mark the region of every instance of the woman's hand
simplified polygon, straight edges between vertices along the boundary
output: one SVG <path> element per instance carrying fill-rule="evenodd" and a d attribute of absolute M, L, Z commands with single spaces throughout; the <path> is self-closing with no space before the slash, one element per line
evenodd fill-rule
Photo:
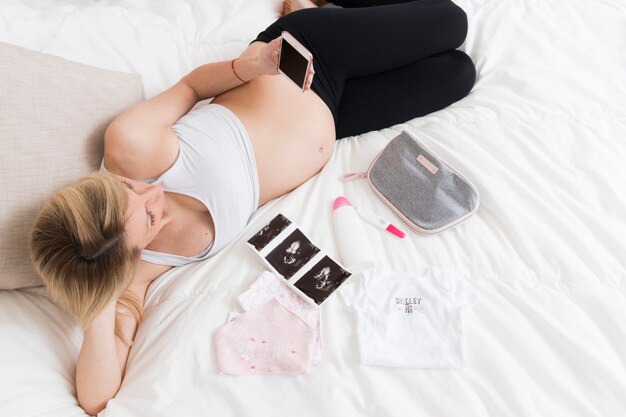
<path fill-rule="evenodd" d="M 274 75 L 278 74 L 278 67 L 280 48 L 282 39 L 283 38 L 279 37 L 264 45 L 264 46 L 260 51 L 257 57 L 257 64 L 260 71 L 263 75 Z"/>
<path fill-rule="evenodd" d="M 279 74 L 278 67 L 280 51 L 282 41 L 282 37 L 278 37 L 265 45 L 260 51 L 259 55 L 257 57 L 257 65 L 262 75 L 274 75 Z M 312 62 L 305 82 L 305 90 L 309 90 L 315 73 Z"/>

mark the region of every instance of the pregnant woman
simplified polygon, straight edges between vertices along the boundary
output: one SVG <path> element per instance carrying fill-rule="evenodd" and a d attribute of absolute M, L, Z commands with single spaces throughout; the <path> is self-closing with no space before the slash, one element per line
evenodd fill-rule
<path fill-rule="evenodd" d="M 259 35 L 237 59 L 198 66 L 169 89 L 120 113 L 106 130 L 102 170 L 53 195 L 39 215 L 32 233 L 31 256 L 54 302 L 80 319 L 86 331 L 77 365 L 76 380 L 79 403 L 92 415 L 100 411 L 118 390 L 123 379 L 129 350 L 140 320 L 144 297 L 149 284 L 170 268 L 210 258 L 236 238 L 258 207 L 296 188 L 321 170 L 329 159 L 336 139 L 388 127 L 446 107 L 469 93 L 476 77 L 471 58 L 456 49 L 464 41 L 467 30 L 466 13 L 449 0 L 421 0 L 412 2 L 363 0 L 335 2 L 343 8 L 318 8 L 309 1 L 285 1 L 283 16 Z M 288 31 L 314 55 L 304 93 L 276 71 L 282 30 Z"/>

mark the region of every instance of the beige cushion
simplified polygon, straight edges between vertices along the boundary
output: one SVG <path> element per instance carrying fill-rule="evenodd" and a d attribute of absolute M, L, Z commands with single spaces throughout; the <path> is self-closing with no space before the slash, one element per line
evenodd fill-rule
<path fill-rule="evenodd" d="M 29 50 L 0 42 L 0 290 L 42 285 L 31 263 L 29 253 L 29 232 L 40 207 L 54 191 L 70 184 L 89 172 L 98 169 L 102 155 L 104 131 L 114 116 L 124 109 L 142 99 L 141 76 L 97 68 L 69 61 L 58 57 Z"/>

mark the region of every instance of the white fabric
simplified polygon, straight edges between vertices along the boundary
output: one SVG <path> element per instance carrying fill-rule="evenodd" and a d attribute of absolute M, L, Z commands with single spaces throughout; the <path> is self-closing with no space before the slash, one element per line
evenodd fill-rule
<path fill-rule="evenodd" d="M 448 108 L 398 126 L 338 142 L 331 160 L 319 174 L 292 192 L 260 208 L 239 238 L 216 256 L 199 264 L 183 266 L 157 279 L 148 290 L 145 316 L 131 351 L 124 384 L 100 417 L 155 416 L 353 416 L 437 416 L 542 416 L 601 417 L 626 415 L 626 354 L 626 261 L 625 254 L 626 172 L 626 3 L 615 0 L 514 0 L 458 0 L 469 17 L 469 34 L 462 48 L 477 63 L 477 82 L 469 96 Z M 397 225 L 402 223 L 362 182 L 342 183 L 339 178 L 344 173 L 364 171 L 378 151 L 402 129 L 408 129 L 474 183 L 481 192 L 481 207 L 474 217 L 455 228 L 434 236 L 407 235 L 404 240 L 365 224 L 379 266 L 408 272 L 431 266 L 450 269 L 467 278 L 480 295 L 479 302 L 464 315 L 467 361 L 463 371 L 400 370 L 360 365 L 353 319 L 334 294 L 322 305 L 324 360 L 307 375 L 239 378 L 218 375 L 211 336 L 237 306 L 236 299 L 264 269 L 243 242 L 281 211 L 293 220 L 332 256 L 338 256 L 332 223 L 332 200 L 343 194 L 356 206 L 363 205 Z M 0 4 L 0 40 L 89 64 L 142 74 L 147 98 L 170 86 L 196 66 L 209 61 L 233 58 L 278 15 L 279 0 L 166 1 L 85 1 L 3 0 Z M 78 325 L 64 317 L 36 291 L 0 291 L 0 416 L 84 416 L 74 396 L 75 363 L 82 340 Z"/>
<path fill-rule="evenodd" d="M 366 270 L 361 273 L 362 277 L 339 288 L 346 305 L 355 312 L 361 364 L 366 364 L 410 368 L 462 368 L 464 361 L 464 343 L 461 312 L 466 308 L 472 305 L 478 294 L 460 278 L 449 271 L 431 268 L 422 272 L 398 272 L 387 269 L 380 268 Z"/>
<path fill-rule="evenodd" d="M 375 258 L 362 220 L 352 206 L 343 206 L 333 210 L 333 224 L 335 232 L 334 236 L 338 247 L 341 261 L 344 267 L 351 272 L 355 272 L 373 267 Z"/>

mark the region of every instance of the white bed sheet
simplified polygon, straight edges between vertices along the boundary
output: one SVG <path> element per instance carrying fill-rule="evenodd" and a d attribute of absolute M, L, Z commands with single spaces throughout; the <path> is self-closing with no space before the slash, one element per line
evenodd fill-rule
<path fill-rule="evenodd" d="M 100 416 L 328 416 L 461 416 L 620 416 L 626 414 L 626 264 L 625 260 L 626 166 L 626 4 L 617 0 L 510 1 L 456 0 L 469 16 L 469 34 L 462 48 L 473 58 L 479 75 L 470 96 L 441 111 L 388 129 L 340 140 L 329 163 L 318 175 L 287 195 L 261 208 L 238 240 L 210 260 L 174 270 L 155 281 L 148 291 L 145 316 L 129 358 L 128 372 L 120 391 Z M 482 203 L 477 215 L 462 225 L 435 236 L 410 235 L 404 240 L 367 228 L 379 264 L 408 272 L 432 265 L 457 271 L 480 293 L 477 304 L 465 313 L 466 368 L 458 371 L 397 369 L 359 365 L 354 318 L 334 295 L 323 306 L 324 358 L 308 375 L 231 377 L 217 374 L 212 334 L 225 322 L 229 311 L 238 310 L 235 300 L 263 269 L 243 242 L 279 211 L 298 222 L 315 242 L 337 257 L 330 205 L 334 197 L 342 194 L 391 218 L 395 217 L 368 189 L 366 182 L 343 183 L 338 179 L 344 173 L 365 170 L 376 153 L 402 129 L 408 129 L 468 177 L 480 190 Z M 0 40 L 96 66 L 141 74 L 147 98 L 166 88 L 198 64 L 235 57 L 255 35 L 277 17 L 281 2 L 271 0 L 171 1 L 165 2 L 0 0 Z M 0 292 L 0 416 L 57 416 L 84 415 L 74 396 L 73 378 L 82 336 L 80 328 L 45 299 L 42 289 Z"/>

